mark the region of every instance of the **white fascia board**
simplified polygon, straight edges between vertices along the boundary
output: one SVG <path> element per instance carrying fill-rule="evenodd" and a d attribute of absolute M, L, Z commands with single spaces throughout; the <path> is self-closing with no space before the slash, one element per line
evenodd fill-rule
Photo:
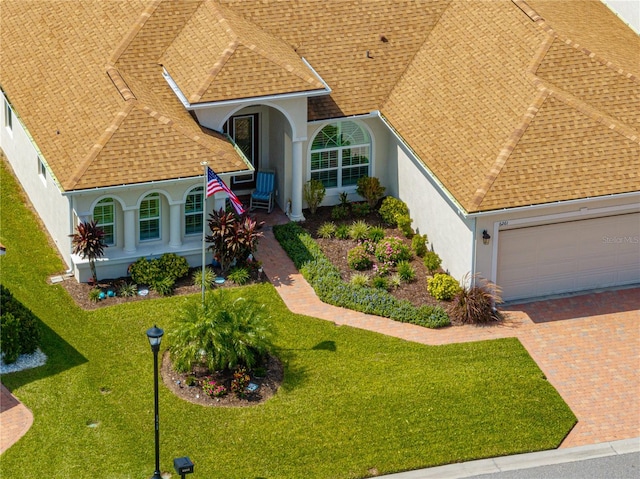
<path fill-rule="evenodd" d="M 614 194 L 592 197 L 569 200 L 563 200 L 554 202 L 537 204 L 510 208 L 506 208 L 473 213 L 468 213 L 466 216 L 470 218 L 479 218 L 489 216 L 493 216 L 501 214 L 524 212 L 533 211 L 558 206 L 585 205 L 593 202 L 611 199 L 620 199 L 637 198 L 639 203 L 636 204 L 636 208 L 640 206 L 640 191 Z"/>
<path fill-rule="evenodd" d="M 123 189 L 141 187 L 155 187 L 165 185 L 184 183 L 189 183 L 199 179 L 201 182 L 205 174 L 196 176 L 146 182 L 136 183 L 132 183 L 103 187 L 97 187 L 85 189 L 81 189 L 66 191 L 62 193 L 65 196 L 72 196 L 98 192 L 105 193 L 116 192 Z M 238 175 L 247 174 L 248 170 L 241 170 L 237 171 L 221 173 L 217 174 L 223 179 L 232 177 Z"/>
<path fill-rule="evenodd" d="M 458 210 L 458 214 L 466 219 L 468 218 L 468 213 L 437 177 L 426 165 L 415 152 L 411 146 L 405 141 L 395 129 L 386 119 L 378 109 L 375 113 L 383 122 L 398 141 L 402 143 L 407 150 L 411 152 L 418 164 L 445 196 L 450 203 Z"/>
<path fill-rule="evenodd" d="M 172 90 L 187 110 L 194 110 L 231 105 L 235 105 L 252 104 L 277 100 L 281 100 L 299 98 L 303 97 L 307 98 L 319 96 L 324 96 L 330 94 L 332 90 L 310 65 L 302 58 L 306 65 L 310 68 L 325 87 L 324 89 L 296 92 L 281 94 L 252 97 L 237 99 L 191 104 L 184 95 L 180 89 L 167 71 L 163 67 L 163 76 Z"/>
<path fill-rule="evenodd" d="M 344 117 L 334 117 L 317 120 L 308 121 L 307 124 L 309 125 L 313 125 L 338 121 L 343 121 L 353 119 L 357 120 L 358 119 L 367 119 L 371 118 L 380 117 L 379 112 L 373 111 L 374 112 L 363 114 L 357 114 Z"/>

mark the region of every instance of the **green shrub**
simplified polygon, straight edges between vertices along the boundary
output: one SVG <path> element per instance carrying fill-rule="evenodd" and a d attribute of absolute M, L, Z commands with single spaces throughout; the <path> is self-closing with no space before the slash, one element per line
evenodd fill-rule
<path fill-rule="evenodd" d="M 117 290 L 117 294 L 121 297 L 134 297 L 137 293 L 137 285 L 133 283 L 127 281 L 123 281 L 119 286 Z"/>
<path fill-rule="evenodd" d="M 89 291 L 88 296 L 89 300 L 93 302 L 97 302 L 102 298 L 100 298 L 102 291 L 100 288 L 93 288 Z"/>
<path fill-rule="evenodd" d="M 417 257 L 424 257 L 428 250 L 427 247 L 427 241 L 428 243 L 427 235 L 415 234 L 412 239 L 412 248 Z"/>
<path fill-rule="evenodd" d="M 404 260 L 397 263 L 397 272 L 400 279 L 405 282 L 413 282 L 416 278 L 416 273 L 415 269 L 410 262 Z"/>
<path fill-rule="evenodd" d="M 368 238 L 371 242 L 376 243 L 377 243 L 384 238 L 385 234 L 385 230 L 382 227 L 376 226 L 369 228 Z"/>
<path fill-rule="evenodd" d="M 447 274 L 440 273 L 427 280 L 427 290 L 435 299 L 447 301 L 452 299 L 460 290 L 460 286 L 454 278 Z"/>
<path fill-rule="evenodd" d="M 434 274 L 440 267 L 442 261 L 438 254 L 432 251 L 427 251 L 424 256 L 423 261 L 424 266 L 426 267 L 430 274 Z"/>
<path fill-rule="evenodd" d="M 351 207 L 351 209 L 354 215 L 358 217 L 362 217 L 366 216 L 371 213 L 371 208 L 368 203 L 353 203 Z"/>
<path fill-rule="evenodd" d="M 233 267 L 229 273 L 228 278 L 236 284 L 239 285 L 243 285 L 247 283 L 250 278 L 250 274 L 248 268 L 244 267 Z"/>
<path fill-rule="evenodd" d="M 0 284 L 0 309 L 3 318 L 0 322 L 0 348 L 5 354 L 5 358 L 4 362 L 8 363 L 15 351 L 15 344 L 17 343 L 18 356 L 22 354 L 31 354 L 37 350 L 40 345 L 41 337 L 41 333 L 39 323 L 37 318 L 30 309 L 26 308 L 21 302 L 15 299 L 9 289 Z M 10 355 L 6 357 L 5 347 Z M 5 332 L 5 322 L 7 322 L 7 329 Z"/>
<path fill-rule="evenodd" d="M 190 268 L 187 259 L 174 253 L 164 253 L 158 260 L 158 267 L 163 274 L 175 280 L 183 277 L 187 275 Z"/>
<path fill-rule="evenodd" d="M 154 260 L 150 261 L 145 257 L 141 257 L 128 267 L 128 272 L 132 279 L 136 284 L 151 285 L 162 275 L 158 262 Z"/>
<path fill-rule="evenodd" d="M 204 282 L 205 290 L 209 290 L 212 289 L 213 285 L 216 275 L 214 271 L 211 267 L 204 267 Z M 200 268 L 194 272 L 193 278 L 193 282 L 194 286 L 201 288 L 202 286 L 203 272 L 202 268 Z"/>
<path fill-rule="evenodd" d="M 372 261 L 368 254 L 364 245 L 358 245 L 348 251 L 347 256 L 347 261 L 350 268 L 354 269 L 359 271 L 369 269 L 372 265 Z"/>
<path fill-rule="evenodd" d="M 377 243 L 375 251 L 375 255 L 377 260 L 384 263 L 390 263 L 394 265 L 403 260 L 409 260 L 413 257 L 410 249 L 400 238 L 394 237 L 387 237 Z"/>
<path fill-rule="evenodd" d="M 340 220 L 344 219 L 348 217 L 350 212 L 348 206 L 339 205 L 334 207 L 333 207 L 331 211 L 331 215 L 332 219 L 336 220 Z"/>
<path fill-rule="evenodd" d="M 17 360 L 21 353 L 20 340 L 20 321 L 11 312 L 7 312 L 0 316 L 0 350 L 3 354 L 2 359 L 5 364 L 13 363 Z"/>
<path fill-rule="evenodd" d="M 303 196 L 310 210 L 311 214 L 315 214 L 319 205 L 320 205 L 324 198 L 326 193 L 326 189 L 324 185 L 321 181 L 315 179 L 311 179 L 304 184 L 303 191 Z"/>
<path fill-rule="evenodd" d="M 149 286 L 157 292 L 162 296 L 170 296 L 173 292 L 175 285 L 175 280 L 170 276 L 166 276 L 162 277 L 159 277 Z"/>
<path fill-rule="evenodd" d="M 399 300 L 395 298 L 387 291 L 374 288 L 357 286 L 343 281 L 337 268 L 325 257 L 317 244 L 301 226 L 294 222 L 283 225 L 277 225 L 273 227 L 274 235 L 304 277 L 314 289 L 317 295 L 323 302 L 353 310 L 390 318 L 398 321 L 416 324 L 431 328 L 444 326 L 448 324 L 448 317 L 446 323 L 440 315 L 433 315 L 433 307 L 423 307 L 417 308 L 407 300 Z"/>
<path fill-rule="evenodd" d="M 399 274 L 395 273 L 397 274 L 394 274 L 388 278 L 388 285 L 389 289 L 396 289 L 400 287 L 402 283 L 402 280 Z"/>
<path fill-rule="evenodd" d="M 325 222 L 318 228 L 317 233 L 318 236 L 325 239 L 330 239 L 335 233 L 337 228 L 334 222 Z"/>
<path fill-rule="evenodd" d="M 389 288 L 389 284 L 388 280 L 386 276 L 379 276 L 377 275 L 372 278 L 372 286 L 375 288 L 379 289 L 388 290 Z"/>
<path fill-rule="evenodd" d="M 502 302 L 500 295 L 501 291 L 499 287 L 490 281 L 476 277 L 470 279 L 468 275 L 462 281 L 463 285 L 453 299 L 452 307 L 450 308 L 452 322 L 459 324 L 482 324 L 502 320 L 503 316 L 501 312 L 497 310 L 496 305 Z"/>
<path fill-rule="evenodd" d="M 350 284 L 354 286 L 361 287 L 365 287 L 369 285 L 369 277 L 367 274 L 363 273 L 355 273 L 351 276 L 350 280 Z"/>
<path fill-rule="evenodd" d="M 385 187 L 381 186 L 379 178 L 365 176 L 358 179 L 356 192 L 367 201 L 368 206 L 372 209 L 376 207 L 378 202 L 384 196 Z"/>
<path fill-rule="evenodd" d="M 336 228 L 335 237 L 339 239 L 347 239 L 349 236 L 349 228 L 348 226 L 343 224 L 344 225 L 340 225 Z"/>
<path fill-rule="evenodd" d="M 353 240 L 363 240 L 367 238 L 370 227 L 364 220 L 360 220 L 358 221 L 354 221 L 349 228 L 349 237 Z"/>
<path fill-rule="evenodd" d="M 396 217 L 397 223 L 398 228 L 402 231 L 404 236 L 407 238 L 413 238 L 414 232 L 411 227 L 412 219 L 407 215 L 400 215 Z"/>
<path fill-rule="evenodd" d="M 409 211 L 407 205 L 402 201 L 391 196 L 386 196 L 382 202 L 379 212 L 383 221 L 388 225 L 394 227 L 398 225 L 397 218 L 401 216 L 409 216 Z"/>
<path fill-rule="evenodd" d="M 348 197 L 348 193 L 345 191 L 344 191 L 339 194 L 340 206 L 347 208 L 348 208 L 348 202 L 349 204 Z"/>

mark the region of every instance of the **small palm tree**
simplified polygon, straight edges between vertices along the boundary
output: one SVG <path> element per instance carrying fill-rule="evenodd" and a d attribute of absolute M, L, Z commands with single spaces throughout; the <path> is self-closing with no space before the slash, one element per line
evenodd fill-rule
<path fill-rule="evenodd" d="M 191 372 L 195 366 L 204 365 L 209 371 L 230 370 L 237 366 L 254 367 L 271 349 L 269 321 L 266 309 L 252 300 L 239 297 L 234 299 L 228 291 L 223 289 L 207 292 L 204 302 L 191 301 L 180 311 L 176 327 L 167 334 L 171 342 L 170 351 L 175 370 L 182 372 Z"/>
<path fill-rule="evenodd" d="M 84 259 L 88 259 L 93 280 L 97 283 L 97 276 L 95 264 L 95 260 L 102 257 L 106 246 L 103 241 L 104 235 L 103 229 L 97 225 L 95 221 L 78 223 L 76 229 L 76 233 L 71 235 L 73 248 L 73 253 L 79 255 Z"/>

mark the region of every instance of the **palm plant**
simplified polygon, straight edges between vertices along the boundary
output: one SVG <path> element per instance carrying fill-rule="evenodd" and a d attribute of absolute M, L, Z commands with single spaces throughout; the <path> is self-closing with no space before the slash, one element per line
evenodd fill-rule
<path fill-rule="evenodd" d="M 104 234 L 104 230 L 94 221 L 79 223 L 76 228 L 76 233 L 69 235 L 72 239 L 73 253 L 80 255 L 82 259 L 88 259 L 93 281 L 97 283 L 97 276 L 95 264 L 95 260 L 101 258 L 104 254 L 104 248 L 108 246 L 103 242 Z"/>
<path fill-rule="evenodd" d="M 208 291 L 203 302 L 193 300 L 186 304 L 179 314 L 177 324 L 168 334 L 171 344 L 170 350 L 174 368 L 180 372 L 190 372 L 197 366 L 204 365 L 209 371 L 230 370 L 238 366 L 250 368 L 256 364 L 271 351 L 270 326 L 266 309 L 252 300 L 241 297 L 234 299 L 227 289 Z"/>

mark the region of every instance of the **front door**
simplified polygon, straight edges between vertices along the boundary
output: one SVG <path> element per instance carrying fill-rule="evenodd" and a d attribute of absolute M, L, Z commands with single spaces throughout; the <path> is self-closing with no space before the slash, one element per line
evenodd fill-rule
<path fill-rule="evenodd" d="M 250 162 L 257 171 L 259 167 L 258 123 L 258 114 L 247 114 L 243 115 L 233 116 L 226 122 L 224 130 L 234 141 Z M 235 176 L 232 181 L 231 189 L 250 189 L 255 188 L 255 175 L 251 173 L 249 174 Z"/>

